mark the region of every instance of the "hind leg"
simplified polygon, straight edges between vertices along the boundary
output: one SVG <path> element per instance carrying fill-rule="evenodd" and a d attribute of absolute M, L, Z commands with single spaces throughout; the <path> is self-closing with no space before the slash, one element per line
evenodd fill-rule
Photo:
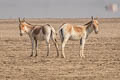
<path fill-rule="evenodd" d="M 35 58 L 37 56 L 37 52 L 38 46 L 36 38 L 35 40 L 35 52 L 36 50 Z"/>
<path fill-rule="evenodd" d="M 57 52 L 57 57 L 59 57 L 59 54 L 57 41 L 56 39 L 53 39 L 53 42 L 56 48 Z"/>
<path fill-rule="evenodd" d="M 64 58 L 65 58 L 64 48 L 69 38 L 64 38 L 62 42 L 62 47 L 61 45 L 62 51 L 61 57 Z"/>
<path fill-rule="evenodd" d="M 30 57 L 34 56 L 33 55 L 34 49 L 34 39 L 32 38 L 31 37 L 32 49 Z"/>
<path fill-rule="evenodd" d="M 85 39 L 86 38 L 81 38 L 80 41 L 80 56 L 84 58 L 85 58 L 84 51 Z"/>
<path fill-rule="evenodd" d="M 50 39 L 50 35 L 47 35 L 46 38 L 47 50 L 47 57 L 49 55 L 50 49 L 50 45 L 49 41 Z"/>
<path fill-rule="evenodd" d="M 51 43 L 47 42 L 47 56 L 49 56 L 50 48 L 50 44 Z"/>
<path fill-rule="evenodd" d="M 51 38 L 56 48 L 57 54 L 57 58 L 59 55 L 58 46 L 56 38 L 56 33 L 51 32 Z"/>

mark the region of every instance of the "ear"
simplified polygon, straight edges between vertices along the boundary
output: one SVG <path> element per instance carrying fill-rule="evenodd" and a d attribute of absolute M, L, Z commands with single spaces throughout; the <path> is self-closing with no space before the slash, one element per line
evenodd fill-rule
<path fill-rule="evenodd" d="M 91 19 L 94 20 L 93 16 L 91 16 Z"/>
<path fill-rule="evenodd" d="M 19 22 L 21 22 L 20 17 L 18 18 Z"/>

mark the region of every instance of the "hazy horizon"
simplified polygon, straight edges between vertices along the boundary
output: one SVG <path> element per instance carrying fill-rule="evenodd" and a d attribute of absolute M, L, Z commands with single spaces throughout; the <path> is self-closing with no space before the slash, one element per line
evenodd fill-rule
<path fill-rule="evenodd" d="M 0 17 L 1 19 L 10 18 L 24 17 L 29 18 L 89 18 L 91 16 L 96 16 L 104 18 L 116 18 L 120 17 L 120 9 L 119 11 L 115 13 L 108 11 L 105 10 L 105 6 L 110 4 L 115 3 L 119 5 L 120 5 L 120 1 L 118 0 L 10 0 L 12 1 L 8 0 L 0 0 L 0 11 L 1 9 Z"/>

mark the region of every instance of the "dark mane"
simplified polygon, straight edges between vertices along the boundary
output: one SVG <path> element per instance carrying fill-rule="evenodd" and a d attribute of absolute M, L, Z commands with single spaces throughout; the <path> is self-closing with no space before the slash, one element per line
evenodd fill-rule
<path fill-rule="evenodd" d="M 89 25 L 93 22 L 91 21 L 90 21 L 87 23 L 83 25 Z"/>
<path fill-rule="evenodd" d="M 33 26 L 33 25 L 25 21 L 27 24 Z"/>
<path fill-rule="evenodd" d="M 51 25 L 49 24 L 45 24 L 49 26 Z"/>

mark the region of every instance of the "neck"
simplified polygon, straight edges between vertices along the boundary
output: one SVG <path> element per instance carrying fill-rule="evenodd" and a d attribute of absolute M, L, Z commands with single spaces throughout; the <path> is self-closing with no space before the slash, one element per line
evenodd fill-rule
<path fill-rule="evenodd" d="M 25 28 L 24 28 L 27 34 L 30 34 L 34 27 L 35 26 L 33 26 L 29 24 L 25 24 Z"/>
<path fill-rule="evenodd" d="M 90 24 L 88 25 L 87 25 L 86 29 L 87 35 L 86 39 L 88 37 L 93 30 L 93 28 L 91 24 Z"/>

